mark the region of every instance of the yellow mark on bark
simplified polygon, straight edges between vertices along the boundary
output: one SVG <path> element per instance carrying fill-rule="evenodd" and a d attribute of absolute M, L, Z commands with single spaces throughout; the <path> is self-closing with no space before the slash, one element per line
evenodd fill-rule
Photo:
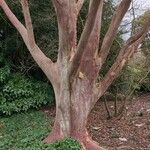
<path fill-rule="evenodd" d="M 79 78 L 82 79 L 86 76 L 81 72 L 79 72 Z"/>

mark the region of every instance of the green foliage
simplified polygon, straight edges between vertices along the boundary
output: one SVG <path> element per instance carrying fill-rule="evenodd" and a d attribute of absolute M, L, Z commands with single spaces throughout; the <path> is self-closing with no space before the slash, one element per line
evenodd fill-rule
<path fill-rule="evenodd" d="M 81 147 L 77 141 L 73 139 L 66 139 L 62 141 L 58 141 L 52 144 L 45 149 L 47 150 L 81 150 Z"/>
<path fill-rule="evenodd" d="M 137 93 L 150 92 L 150 70 L 149 70 L 146 68 L 137 68 L 136 66 L 134 67 L 127 66 L 129 67 L 127 68 L 129 73 L 127 73 L 131 76 L 128 77 L 129 82 L 130 80 L 130 85 L 129 85 L 131 92 L 133 89 L 135 94 L 135 92 Z"/>
<path fill-rule="evenodd" d="M 79 150 L 82 148 L 81 147 L 78 142 L 72 139 L 66 139 L 62 141 L 59 141 L 49 145 L 45 145 L 41 142 L 44 137 L 50 132 L 49 128 L 49 124 L 51 124 L 51 123 L 44 113 L 35 111 L 37 112 L 31 112 L 16 114 L 6 118 L 0 118 L 0 149 L 3 150 L 11 149 L 12 150 Z"/>
<path fill-rule="evenodd" d="M 126 75 L 128 83 L 129 90 L 134 91 L 134 93 L 140 94 L 142 92 L 150 92 L 150 39 L 149 32 L 148 32 L 145 38 L 142 42 L 137 53 L 135 54 L 133 59 L 129 62 L 129 65 L 126 70 Z M 136 18 L 132 23 L 134 28 L 132 29 L 133 31 L 131 32 L 137 32 L 141 30 L 141 28 L 150 17 L 150 11 L 148 10 L 141 16 Z"/>
<path fill-rule="evenodd" d="M 0 52 L 0 85 L 4 84 L 7 80 L 8 76 L 9 78 L 10 72 L 10 68 L 5 61 L 4 58 L 3 54 Z M 0 88 L 1 90 L 1 85 Z"/>
<path fill-rule="evenodd" d="M 1 95 L 2 99 L 0 102 L 0 112 L 5 114 L 8 115 L 12 114 L 14 112 L 26 111 L 30 108 L 38 108 L 44 104 L 51 103 L 55 102 L 54 101 L 54 98 L 52 88 L 46 83 L 45 83 L 31 79 L 29 79 L 26 77 L 22 75 L 18 74 L 13 74 L 9 79 L 9 80 L 2 88 L 2 90 Z"/>
<path fill-rule="evenodd" d="M 0 120 L 0 138 L 1 136 L 0 145 L 0 149 L 4 150 L 9 149 L 15 150 L 20 148 L 21 149 L 26 149 L 24 148 L 30 146 L 30 144 L 32 145 L 36 139 L 41 140 L 44 136 L 46 134 L 49 132 L 48 125 L 49 123 L 47 119 L 44 115 L 43 113 L 37 112 L 29 112 L 27 113 L 22 113 L 10 116 L 11 117 L 3 118 L 3 116 Z"/>
<path fill-rule="evenodd" d="M 7 80 L 10 74 L 10 70 L 9 66 L 5 65 L 7 66 L 5 66 L 1 68 L 0 69 L 0 84 L 4 84 Z"/>
<path fill-rule="evenodd" d="M 10 115 L 14 112 L 26 111 L 30 108 L 38 108 L 44 104 L 51 103 L 55 102 L 54 101 L 54 96 L 52 87 L 47 83 L 41 82 L 43 81 L 38 81 L 34 79 L 30 78 L 28 78 L 25 76 L 21 74 L 17 73 L 11 73 L 10 67 L 8 65 L 3 58 L 1 52 L 0 54 L 1 58 L 0 65 L 0 114 L 3 114 Z"/>
<path fill-rule="evenodd" d="M 147 21 L 150 17 L 150 10 L 147 10 L 143 15 L 137 18 L 136 17 L 135 23 L 136 27 L 141 26 L 142 26 L 146 23 L 144 22 L 148 22 Z"/>
<path fill-rule="evenodd" d="M 150 69 L 149 65 L 150 67 L 150 31 L 149 31 L 146 36 L 144 40 L 142 41 L 141 45 L 140 49 L 141 47 L 141 50 L 145 56 L 147 60 L 146 59 L 146 64 L 149 69 Z M 141 30 L 139 28 L 145 24 L 146 21 L 147 23 L 147 21 L 150 17 L 150 10 L 147 10 L 143 15 L 137 18 L 136 18 L 135 22 L 133 22 L 135 25 L 136 30 Z"/>

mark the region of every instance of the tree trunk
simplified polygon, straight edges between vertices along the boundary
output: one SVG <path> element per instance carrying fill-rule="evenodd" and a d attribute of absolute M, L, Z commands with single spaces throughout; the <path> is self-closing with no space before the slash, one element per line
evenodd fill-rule
<path fill-rule="evenodd" d="M 81 144 L 84 150 L 99 150 L 103 149 L 99 147 L 98 143 L 94 142 L 88 133 L 86 127 L 88 116 L 92 108 L 91 105 L 95 98 L 94 91 L 93 93 L 94 88 L 94 84 L 92 84 L 86 79 L 76 78 L 78 79 L 75 79 L 69 90 L 70 92 L 70 99 L 66 101 L 70 101 L 70 105 L 67 103 L 65 103 L 65 107 L 62 99 L 60 100 L 59 98 L 60 96 L 56 94 L 56 101 L 57 105 L 56 110 L 56 116 L 54 126 L 51 133 L 49 134 L 47 138 L 44 139 L 44 143 L 49 143 L 53 142 L 57 140 L 60 140 L 67 137 L 71 137 L 79 141 Z M 69 115 L 65 114 L 68 113 L 65 108 L 70 107 L 70 114 Z M 71 119 L 68 118 L 64 119 L 64 114 L 71 117 Z M 65 127 L 69 132 L 67 135 L 64 131 Z M 65 95 L 65 93 L 62 94 Z M 59 90 L 62 91 L 64 90 Z"/>
<path fill-rule="evenodd" d="M 121 0 L 121 1 L 113 15 L 109 28 L 102 42 L 99 42 L 100 40 L 101 23 L 104 0 L 90 0 L 89 8 L 85 26 L 78 43 L 77 42 L 77 21 L 80 10 L 85 0 L 52 0 L 56 11 L 59 31 L 59 42 L 58 59 L 55 64 L 50 58 L 47 58 L 37 45 L 35 40 L 29 8 L 28 1 L 26 0 L 21 0 L 22 7 L 25 20 L 25 27 L 12 12 L 4 0 L 0 0 L 0 6 L 8 18 L 21 35 L 26 45 L 34 59 L 46 75 L 53 85 L 56 99 L 56 119 L 52 131 L 44 141 L 44 143 L 49 143 L 68 137 L 72 137 L 80 141 L 84 150 L 98 150 L 102 149 L 91 139 L 86 130 L 86 125 L 88 116 L 92 108 L 96 102 L 106 91 L 111 84 L 117 77 L 129 58 L 131 57 L 137 49 L 149 30 L 150 26 L 150 18 L 147 19 L 140 31 L 130 38 L 123 44 L 116 60 L 104 77 L 99 81 L 97 80 L 98 74 L 104 64 L 119 28 L 119 26 L 130 5 L 131 0 Z"/>

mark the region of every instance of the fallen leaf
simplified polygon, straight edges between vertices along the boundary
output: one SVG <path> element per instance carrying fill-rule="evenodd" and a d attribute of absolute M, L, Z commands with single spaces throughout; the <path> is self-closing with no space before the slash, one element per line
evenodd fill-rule
<path fill-rule="evenodd" d="M 135 124 L 136 127 L 141 127 L 145 125 L 144 123 L 140 124 Z"/>
<path fill-rule="evenodd" d="M 125 142 L 128 140 L 125 138 L 119 138 L 120 141 Z"/>
<path fill-rule="evenodd" d="M 99 128 L 101 127 L 92 127 L 92 129 L 97 130 L 101 129 Z"/>

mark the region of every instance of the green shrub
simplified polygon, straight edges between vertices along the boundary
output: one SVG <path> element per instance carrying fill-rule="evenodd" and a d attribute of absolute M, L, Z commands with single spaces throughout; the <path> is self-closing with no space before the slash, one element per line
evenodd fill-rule
<path fill-rule="evenodd" d="M 3 114 L 10 115 L 15 112 L 26 111 L 31 108 L 38 108 L 44 104 L 51 103 L 55 102 L 54 101 L 54 95 L 52 86 L 51 86 L 47 83 L 33 79 L 34 78 L 28 78 L 25 76 L 21 74 L 12 72 L 9 66 L 9 64 L 1 52 L 0 55 L 0 114 Z"/>
<path fill-rule="evenodd" d="M 7 83 L 2 87 L 2 90 L 0 94 L 1 101 L 0 102 L 0 112 L 7 115 L 11 115 L 14 112 L 26 111 L 30 108 L 38 108 L 44 104 L 51 103 L 55 102 L 54 101 L 54 96 L 53 91 L 51 86 L 46 83 L 45 83 L 31 79 L 29 79 L 26 77 L 20 74 L 12 74 Z"/>
<path fill-rule="evenodd" d="M 0 86 L 1 88 L 2 84 L 4 84 L 8 78 L 10 74 L 10 68 L 6 62 L 2 53 L 0 51 Z"/>
<path fill-rule="evenodd" d="M 3 66 L 5 67 L 0 68 L 0 84 L 3 84 L 8 78 L 10 74 L 10 68 L 7 66 Z"/>
<path fill-rule="evenodd" d="M 72 139 L 64 139 L 66 140 L 56 142 L 52 144 L 51 145 L 51 146 L 54 150 L 80 150 L 81 148 L 81 147 L 77 141 Z M 49 147 L 45 149 L 47 150 L 51 150 L 53 149 L 49 149 L 51 148 Z"/>
<path fill-rule="evenodd" d="M 137 68 L 136 66 L 134 67 L 130 67 L 129 65 L 128 69 L 130 76 L 128 78 L 130 82 L 130 87 L 132 91 L 132 89 L 135 90 L 136 93 L 146 92 L 150 92 L 150 70 L 149 70 L 146 68 L 141 68 L 143 67 L 139 68 L 141 67 Z"/>
<path fill-rule="evenodd" d="M 18 73 L 14 73 L 10 68 L 10 66 L 2 51 L 0 51 L 0 114 L 10 115 L 15 112 L 26 111 L 31 108 L 38 108 L 43 105 L 49 103 L 53 103 L 54 101 L 54 95 L 52 86 L 51 86 L 47 83 L 37 80 L 36 80 L 32 78 L 28 78 L 24 75 Z"/>

